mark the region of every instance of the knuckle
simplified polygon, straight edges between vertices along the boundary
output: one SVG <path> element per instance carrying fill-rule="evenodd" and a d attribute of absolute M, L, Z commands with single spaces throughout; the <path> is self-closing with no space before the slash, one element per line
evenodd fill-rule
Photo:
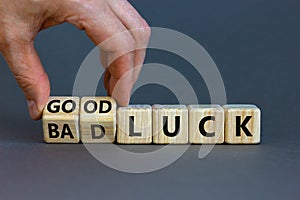
<path fill-rule="evenodd" d="M 140 28 L 133 30 L 133 34 L 138 44 L 138 46 L 143 46 L 147 45 L 151 36 L 151 29 L 148 24 L 147 24 L 145 20 L 142 20 L 142 26 L 141 24 Z"/>
<path fill-rule="evenodd" d="M 92 10 L 95 3 L 95 0 L 73 0 L 71 1 L 73 5 L 78 6 L 81 8 L 82 8 L 88 11 L 88 10 Z"/>
<path fill-rule="evenodd" d="M 142 22 L 143 26 L 142 26 L 144 38 L 147 38 L 148 41 L 151 36 L 151 29 L 147 22 L 143 19 L 142 21 L 144 22 Z"/>
<path fill-rule="evenodd" d="M 106 8 L 105 3 L 102 3 L 101 8 L 99 5 L 99 1 L 101 4 L 101 1 L 93 0 L 73 0 L 72 4 L 72 8 L 74 8 L 74 11 L 78 12 L 79 10 L 79 13 L 85 15 L 85 16 L 90 15 L 99 15 L 99 9 L 102 9 L 104 12 L 107 7 Z M 69 7 L 68 8 L 69 10 Z"/>
<path fill-rule="evenodd" d="M 35 73 L 27 73 L 17 72 L 13 74 L 19 86 L 25 93 L 36 87 L 41 83 L 48 79 L 48 77 L 46 73 L 44 72 L 39 75 L 32 75 Z M 30 69 L 26 70 L 29 71 L 30 71 Z"/>
<path fill-rule="evenodd" d="M 14 76 L 19 86 L 20 87 L 25 91 L 29 90 L 34 87 L 34 86 L 36 82 L 34 78 L 26 75 L 24 74 L 15 74 L 15 76 Z"/>
<path fill-rule="evenodd" d="M 127 30 L 126 32 L 122 32 L 110 38 L 103 42 L 100 46 L 101 50 L 102 50 L 109 53 L 119 54 L 123 54 L 134 50 L 135 48 L 135 43 L 136 43 L 134 39 Z"/>
<path fill-rule="evenodd" d="M 80 29 L 82 30 L 86 28 L 87 25 L 88 27 L 88 21 L 91 21 L 92 16 L 96 16 L 99 8 L 100 7 L 96 5 L 96 1 L 94 0 L 70 0 L 72 1 L 68 1 L 64 2 L 64 7 L 63 11 L 65 12 L 64 17 L 64 21 L 68 22 L 75 25 Z"/>

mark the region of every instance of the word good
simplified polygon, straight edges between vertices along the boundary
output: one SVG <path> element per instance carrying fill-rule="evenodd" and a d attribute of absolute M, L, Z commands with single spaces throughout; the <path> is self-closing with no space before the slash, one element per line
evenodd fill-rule
<path fill-rule="evenodd" d="M 256 144 L 260 142 L 260 109 L 253 105 L 225 105 L 222 107 L 219 105 L 189 105 L 188 107 L 184 105 L 152 105 L 130 105 L 127 107 L 117 107 L 115 100 L 110 97 L 84 97 L 80 99 L 79 97 L 50 97 L 43 113 L 43 122 L 44 140 L 48 143 L 77 143 L 81 140 L 84 143 L 109 143 L 116 142 L 122 144 L 184 144 L 188 143 L 197 144 L 220 144 L 225 142 L 231 144 Z"/>

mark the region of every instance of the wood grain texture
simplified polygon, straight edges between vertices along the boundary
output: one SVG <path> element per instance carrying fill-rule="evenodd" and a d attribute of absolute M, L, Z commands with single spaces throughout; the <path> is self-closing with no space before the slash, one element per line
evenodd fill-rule
<path fill-rule="evenodd" d="M 260 128 L 261 118 L 260 109 L 254 105 L 243 105 L 235 104 L 233 105 L 227 105 L 223 106 L 225 113 L 225 142 L 231 144 L 255 144 L 260 143 Z"/>
<path fill-rule="evenodd" d="M 81 141 L 84 143 L 111 143 L 115 141 L 116 131 L 116 103 L 114 99 L 110 97 L 82 97 L 80 105 L 80 127 Z"/>
<path fill-rule="evenodd" d="M 157 144 L 184 144 L 188 143 L 188 111 L 186 105 L 153 105 L 152 109 L 153 111 L 153 142 Z"/>
<path fill-rule="evenodd" d="M 43 123 L 44 141 L 48 143 L 78 143 L 80 139 L 79 132 L 79 109 L 80 103 L 78 97 L 50 97 L 48 102 L 43 112 Z"/>
<path fill-rule="evenodd" d="M 117 142 L 121 144 L 148 144 L 152 142 L 152 111 L 151 106 L 147 105 L 130 105 L 127 107 L 119 107 L 117 111 Z"/>
<path fill-rule="evenodd" d="M 189 142 L 193 144 L 219 144 L 224 143 L 224 109 L 219 105 L 188 105 L 189 115 Z"/>

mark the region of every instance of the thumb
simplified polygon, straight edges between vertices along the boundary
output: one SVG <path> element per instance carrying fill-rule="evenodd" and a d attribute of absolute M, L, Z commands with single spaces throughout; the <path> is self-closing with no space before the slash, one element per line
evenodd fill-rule
<path fill-rule="evenodd" d="M 14 41 L 8 45 L 3 52 L 3 55 L 7 62 L 16 80 L 23 91 L 27 100 L 29 112 L 32 119 L 37 120 L 41 118 L 42 113 L 43 109 L 47 102 L 49 97 L 50 91 L 50 85 L 48 77 L 42 65 L 38 55 L 34 47 L 33 42 L 18 42 Z"/>

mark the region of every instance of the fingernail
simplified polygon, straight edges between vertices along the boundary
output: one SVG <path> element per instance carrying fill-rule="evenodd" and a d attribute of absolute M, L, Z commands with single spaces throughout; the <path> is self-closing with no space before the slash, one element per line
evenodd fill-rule
<path fill-rule="evenodd" d="M 32 119 L 36 120 L 40 118 L 41 112 L 38 108 L 38 107 L 35 101 L 33 100 L 27 100 L 28 107 L 30 116 Z"/>

